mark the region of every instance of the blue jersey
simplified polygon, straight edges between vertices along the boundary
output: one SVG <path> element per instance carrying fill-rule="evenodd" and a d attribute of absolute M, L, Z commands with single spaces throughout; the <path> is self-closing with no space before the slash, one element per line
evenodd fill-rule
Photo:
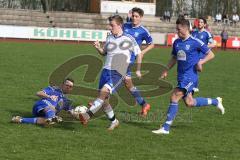
<path fill-rule="evenodd" d="M 56 111 L 57 111 L 56 113 L 60 112 L 61 110 L 65 110 L 67 111 L 72 109 L 70 100 L 67 98 L 65 96 L 60 88 L 53 86 L 48 86 L 42 90 L 43 92 L 50 96 L 57 96 L 57 100 L 55 101 L 50 98 L 42 98 L 42 99 L 37 101 L 34 106 L 34 111 L 36 111 L 37 112 L 46 107 L 51 106 L 55 107 Z"/>
<path fill-rule="evenodd" d="M 149 32 L 146 28 L 141 25 L 137 27 L 133 27 L 132 23 L 130 21 L 129 23 L 125 23 L 123 27 L 124 32 L 131 35 L 132 36 L 133 36 L 140 48 L 141 44 L 142 46 L 143 41 L 145 41 L 147 45 L 148 44 L 152 44 L 153 42 L 153 40 Z M 131 64 L 133 64 L 135 62 L 136 56 L 132 54 L 131 59 Z M 129 76 L 131 76 L 130 66 L 128 69 L 127 74 Z"/>
<path fill-rule="evenodd" d="M 212 36 L 208 31 L 204 30 L 203 31 L 199 32 L 201 31 L 196 31 L 192 32 L 192 36 L 199 39 L 204 42 L 205 45 L 208 45 L 209 43 L 213 43 L 213 37 Z"/>
<path fill-rule="evenodd" d="M 147 44 L 152 44 L 153 42 L 153 40 L 148 30 L 144 27 L 143 26 L 133 27 L 132 23 L 125 23 L 123 27 L 124 32 L 128 34 L 129 34 L 134 37 L 138 45 L 141 46 L 144 40 Z"/>
<path fill-rule="evenodd" d="M 173 56 L 176 57 L 178 66 L 177 67 L 178 77 L 178 81 L 188 81 L 191 79 L 195 81 L 198 77 L 196 67 L 195 65 L 197 64 L 199 60 L 199 55 L 201 51 L 205 56 L 211 50 L 200 40 L 191 36 L 190 36 L 185 40 L 183 40 L 179 38 L 174 41 L 172 53 Z"/>

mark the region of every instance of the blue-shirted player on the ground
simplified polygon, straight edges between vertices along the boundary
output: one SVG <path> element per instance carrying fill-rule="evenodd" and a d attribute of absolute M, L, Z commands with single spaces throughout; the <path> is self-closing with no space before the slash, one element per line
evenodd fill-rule
<path fill-rule="evenodd" d="M 110 127 L 109 125 L 108 130 L 113 130 L 119 126 L 119 122 L 116 118 L 112 108 L 110 104 L 109 105 L 109 100 L 110 94 L 116 92 L 119 87 L 121 86 L 122 82 L 126 75 L 128 67 L 130 63 L 131 55 L 134 54 L 137 58 L 138 66 L 137 68 L 138 76 L 141 76 L 140 68 L 141 62 L 141 51 L 138 45 L 133 37 L 123 32 L 123 21 L 122 17 L 118 15 L 114 15 L 114 16 L 108 18 L 109 22 L 109 26 L 112 33 L 107 37 L 104 47 L 102 47 L 98 41 L 94 43 L 94 46 L 100 54 L 106 57 L 99 83 L 99 94 L 97 99 L 92 103 L 90 107 L 86 113 L 79 113 L 79 117 L 82 124 L 86 125 L 90 119 L 92 117 L 102 108 L 108 118 L 111 122 Z"/>
<path fill-rule="evenodd" d="M 214 41 L 212 36 L 211 33 L 206 30 L 207 20 L 205 18 L 201 17 L 199 19 L 197 31 L 192 32 L 192 36 L 199 39 L 206 45 L 210 48 L 216 47 L 215 46 Z M 204 58 L 205 55 L 201 52 L 200 51 L 199 57 L 200 55 L 200 59 Z M 193 88 L 194 92 L 198 92 L 199 90 L 196 85 L 196 87 Z"/>
<path fill-rule="evenodd" d="M 16 123 L 37 124 L 42 125 L 53 124 L 56 122 L 61 122 L 62 118 L 56 115 L 62 110 L 68 111 L 71 115 L 75 116 L 74 115 L 74 112 L 71 106 L 71 101 L 64 95 L 71 92 L 73 88 L 74 82 L 74 80 L 70 78 L 66 78 L 60 87 L 54 86 L 49 86 L 40 91 L 35 94 L 41 99 L 36 102 L 33 107 L 32 112 L 32 113 L 34 117 L 30 118 L 21 117 L 19 116 L 15 116 L 12 118 L 12 122 Z"/>
<path fill-rule="evenodd" d="M 153 48 L 154 48 L 153 40 L 149 32 L 146 28 L 141 25 L 141 21 L 144 14 L 144 11 L 140 8 L 135 7 L 135 8 L 132 9 L 132 22 L 125 23 L 124 26 L 124 32 L 129 34 L 133 36 L 140 47 L 142 46 L 143 41 L 145 41 L 147 46 L 147 47 L 142 50 L 142 57 L 143 57 L 145 53 L 146 53 Z M 127 76 L 126 76 L 124 81 L 127 88 L 134 97 L 137 103 L 142 106 L 142 108 L 141 115 L 146 116 L 148 112 L 150 109 L 150 104 L 147 103 L 141 95 L 139 91 L 134 85 L 132 81 L 131 74 L 131 69 L 130 71 L 131 65 L 128 69 Z M 134 64 L 136 57 L 133 55 L 131 59 L 131 63 Z"/>
<path fill-rule="evenodd" d="M 172 52 L 172 57 L 167 66 L 169 70 L 177 63 L 177 79 L 178 83 L 172 94 L 170 98 L 170 104 L 167 113 L 167 117 L 165 122 L 160 129 L 152 131 L 153 133 L 160 134 L 169 134 L 170 128 L 176 115 L 178 111 L 178 104 L 179 100 L 183 99 L 185 103 L 188 107 L 197 107 L 208 106 L 212 105 L 219 109 L 223 115 L 226 112 L 222 104 L 222 98 L 218 97 L 219 98 L 205 98 L 201 97 L 193 98 L 193 88 L 198 80 L 198 71 L 202 71 L 203 67 L 203 64 L 214 58 L 214 53 L 200 40 L 195 38 L 190 35 L 189 25 L 189 21 L 185 19 L 178 19 L 176 22 L 176 27 L 179 38 L 174 41 Z M 160 78 L 164 78 L 167 76 L 168 70 L 164 70 Z M 205 55 L 203 59 L 199 59 L 199 52 L 201 52 Z"/>

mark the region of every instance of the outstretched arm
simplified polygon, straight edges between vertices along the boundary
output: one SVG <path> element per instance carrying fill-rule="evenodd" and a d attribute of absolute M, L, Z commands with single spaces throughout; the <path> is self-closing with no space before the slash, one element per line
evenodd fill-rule
<path fill-rule="evenodd" d="M 38 91 L 36 94 L 38 97 L 42 99 L 43 98 L 50 98 L 54 101 L 56 101 L 58 97 L 54 95 L 51 96 L 47 94 L 43 91 Z"/>

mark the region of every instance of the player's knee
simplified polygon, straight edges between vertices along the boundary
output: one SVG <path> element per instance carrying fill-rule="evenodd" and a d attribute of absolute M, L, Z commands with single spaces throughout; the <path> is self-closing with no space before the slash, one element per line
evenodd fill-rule
<path fill-rule="evenodd" d="M 133 85 L 131 79 L 131 77 L 126 77 L 124 81 L 125 85 L 128 89 L 131 89 Z"/>
<path fill-rule="evenodd" d="M 180 92 L 174 91 L 171 96 L 170 98 L 171 102 L 177 102 L 182 98 L 183 94 Z"/>
<path fill-rule="evenodd" d="M 194 101 L 191 99 L 185 99 L 185 102 L 186 106 L 190 108 L 194 106 Z"/>
<path fill-rule="evenodd" d="M 37 117 L 37 122 L 35 122 L 39 125 L 45 125 L 46 123 L 46 119 L 44 118 L 39 117 L 38 119 Z"/>
<path fill-rule="evenodd" d="M 103 99 L 107 99 L 110 93 L 110 91 L 107 87 L 103 87 L 100 92 L 100 98 Z"/>

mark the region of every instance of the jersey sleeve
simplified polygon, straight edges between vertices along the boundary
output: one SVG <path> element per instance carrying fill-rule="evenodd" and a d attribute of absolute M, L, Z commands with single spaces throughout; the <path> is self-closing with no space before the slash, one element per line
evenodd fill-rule
<path fill-rule="evenodd" d="M 175 40 L 173 44 L 172 51 L 171 55 L 172 53 L 172 56 L 177 57 L 176 45 L 177 41 Z"/>
<path fill-rule="evenodd" d="M 53 91 L 53 88 L 50 86 L 47 87 L 42 90 L 42 91 L 48 95 L 51 95 Z"/>
<path fill-rule="evenodd" d="M 152 44 L 153 42 L 152 36 L 150 34 L 148 30 L 145 30 L 144 37 L 143 35 L 143 40 L 145 40 L 147 44 Z"/>
<path fill-rule="evenodd" d="M 211 33 L 207 32 L 208 38 L 208 43 L 212 44 L 213 42 L 214 44 L 213 35 L 212 37 Z"/>
<path fill-rule="evenodd" d="M 200 41 L 202 40 L 196 39 L 196 45 L 197 49 L 203 53 L 203 55 L 207 55 L 208 54 L 210 50 L 206 44 L 203 43 L 205 42 Z"/>

